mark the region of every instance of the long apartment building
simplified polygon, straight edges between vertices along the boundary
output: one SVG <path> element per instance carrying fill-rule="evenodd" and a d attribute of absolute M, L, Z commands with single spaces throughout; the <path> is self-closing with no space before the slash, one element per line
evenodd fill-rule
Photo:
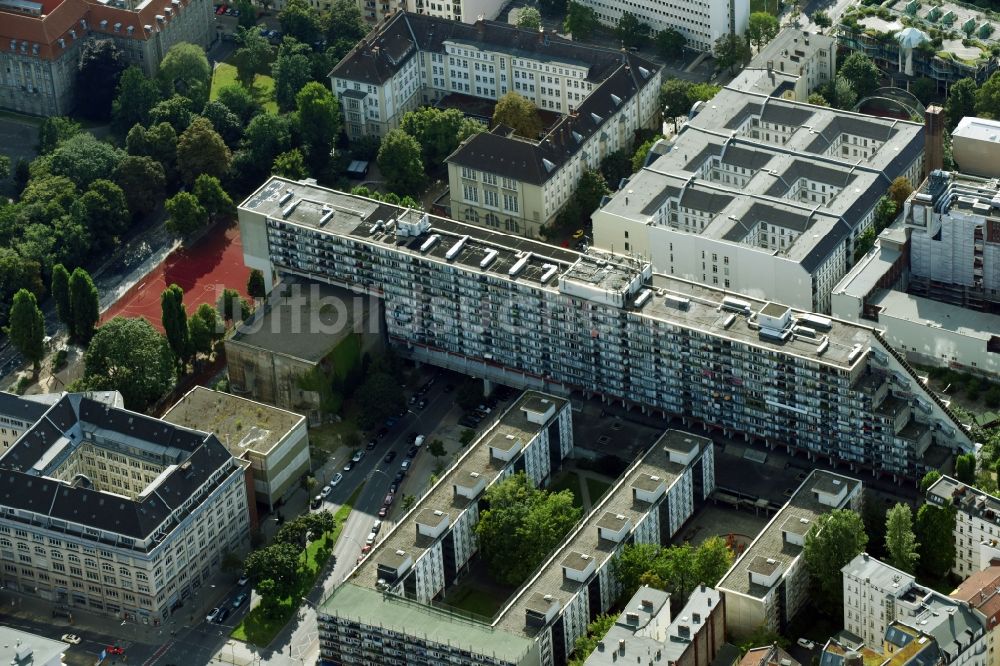
<path fill-rule="evenodd" d="M 844 624 L 846 630 L 863 639 L 866 648 L 882 656 L 887 664 L 928 663 L 964 666 L 989 666 L 992 659 L 988 650 L 990 629 L 982 612 L 967 602 L 918 585 L 912 576 L 874 558 L 863 552 L 842 568 L 844 599 Z M 923 657 L 914 659 L 920 652 Z"/>
<path fill-rule="evenodd" d="M 758 298 L 766 298 L 816 312 L 830 313 L 832 289 L 852 265 L 856 238 L 873 225 L 875 206 L 898 175 L 919 183 L 923 165 L 923 127 L 913 122 L 878 118 L 725 88 L 685 124 L 672 144 L 653 151 L 645 167 L 635 174 L 593 216 L 595 246 L 650 261 L 656 270 Z"/>
<path fill-rule="evenodd" d="M 122 617 L 147 624 L 159 623 L 219 571 L 225 551 L 241 552 L 249 545 L 248 495 L 253 489 L 247 472 L 214 435 L 170 425 L 159 420 L 96 401 L 80 394 L 67 394 L 58 399 L 0 457 L 0 581 L 5 588 L 44 599 L 56 605 Z"/>
<path fill-rule="evenodd" d="M 655 273 L 647 262 L 593 250 L 584 254 L 275 176 L 238 207 L 245 263 L 265 274 L 301 275 L 377 295 L 382 299 L 389 342 L 411 358 L 517 387 L 594 395 L 757 441 L 894 477 L 915 479 L 945 463 L 952 452 L 973 450 L 967 433 L 941 401 L 925 389 L 914 371 L 873 329 L 733 295 L 714 288 Z"/>
<path fill-rule="evenodd" d="M 650 26 L 654 33 L 670 28 L 675 29 L 685 37 L 687 47 L 702 52 L 710 52 L 719 38 L 732 33 L 742 36 L 746 30 L 750 12 L 748 0 L 654 0 L 648 3 L 638 3 L 625 0 L 585 0 L 581 3 L 595 10 L 600 23 L 614 28 L 625 13 L 629 13 Z"/>
<path fill-rule="evenodd" d="M 887 340 L 910 358 L 924 364 L 956 368 L 989 377 L 1000 371 L 1000 258 L 1000 223 L 993 217 L 1000 206 L 1000 184 L 997 180 L 935 170 L 908 198 L 898 221 L 881 233 L 874 248 L 860 260 L 833 290 L 833 315 L 853 321 L 869 321 L 883 330 Z"/>
<path fill-rule="evenodd" d="M 657 96 L 661 80 L 660 67 L 636 55 L 615 50 L 577 44 L 557 36 L 483 19 L 471 25 L 400 11 L 359 43 L 330 73 L 333 89 L 340 99 L 349 138 L 382 134 L 398 126 L 404 113 L 423 105 L 489 107 L 510 91 L 525 97 L 543 112 L 547 125 L 541 137 L 518 138 L 505 125 L 469 138 L 448 158 L 451 216 L 470 222 L 532 237 L 537 236 L 540 227 L 550 222 L 573 194 L 584 169 L 596 169 L 606 155 L 631 146 L 636 130 L 652 127 L 658 113 Z"/>
<path fill-rule="evenodd" d="M 801 556 L 806 535 L 822 515 L 837 509 L 850 509 L 860 511 L 862 500 L 862 484 L 858 480 L 824 470 L 814 470 L 803 482 L 782 509 L 778 511 L 715 587 L 725 596 L 727 632 L 739 636 L 746 636 L 762 626 L 773 632 L 784 633 L 790 623 L 809 600 L 810 574 Z"/>
<path fill-rule="evenodd" d="M 1000 559 L 1000 499 L 948 476 L 943 476 L 927 490 L 927 501 L 938 506 L 952 506 L 956 511 L 956 524 L 954 534 L 956 557 L 952 572 L 963 578 L 988 568 L 995 559 Z"/>
<path fill-rule="evenodd" d="M 456 532 L 470 531 L 478 519 L 478 503 L 490 478 L 477 477 L 478 486 L 470 493 L 465 467 L 473 460 L 490 457 L 492 466 L 510 470 L 509 461 L 496 460 L 495 443 L 499 434 L 489 430 L 480 440 L 412 510 L 322 605 L 319 617 L 321 655 L 337 664 L 383 663 L 388 664 L 493 664 L 517 666 L 556 666 L 565 664 L 577 638 L 585 634 L 588 623 L 610 608 L 622 592 L 611 565 L 614 557 L 626 543 L 666 543 L 714 488 L 714 458 L 711 440 L 676 431 L 667 431 L 615 484 L 493 618 L 476 618 L 451 612 L 440 602 L 454 583 L 440 564 L 424 565 L 441 572 L 431 587 L 420 586 L 421 550 L 433 550 L 453 539 Z M 437 503 L 442 497 L 449 506 L 456 502 L 466 508 L 464 524 L 453 524 L 450 515 L 458 510 L 443 508 Z"/>
<path fill-rule="evenodd" d="M 170 47 L 183 41 L 206 47 L 216 38 L 212 0 L 42 0 L 0 0 L 0 108 L 39 116 L 66 115 L 73 111 L 77 68 L 85 43 L 90 40 L 110 38 L 121 51 L 126 61 L 142 68 L 148 76 L 154 75 L 162 58 Z"/>

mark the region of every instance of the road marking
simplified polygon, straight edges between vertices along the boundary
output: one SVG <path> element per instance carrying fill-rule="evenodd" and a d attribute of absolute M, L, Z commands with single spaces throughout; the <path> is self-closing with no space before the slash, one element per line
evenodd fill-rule
<path fill-rule="evenodd" d="M 143 663 L 143 666 L 151 666 L 165 654 L 174 643 L 173 639 L 160 647 L 147 661 Z"/>

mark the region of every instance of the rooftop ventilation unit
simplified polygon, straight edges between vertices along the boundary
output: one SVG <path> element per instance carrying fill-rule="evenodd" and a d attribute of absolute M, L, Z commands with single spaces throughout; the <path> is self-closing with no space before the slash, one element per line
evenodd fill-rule
<path fill-rule="evenodd" d="M 482 270 L 486 268 L 495 260 L 498 255 L 498 251 L 493 249 L 489 249 L 486 253 L 485 257 L 480 261 L 479 266 Z"/>
<path fill-rule="evenodd" d="M 853 363 L 861 354 L 863 350 L 863 346 L 860 344 L 856 344 L 852 349 L 848 355 L 848 362 Z"/>
<path fill-rule="evenodd" d="M 725 297 L 720 305 L 722 309 L 735 312 L 747 313 L 751 310 L 751 305 L 749 302 L 731 297 Z"/>
<path fill-rule="evenodd" d="M 641 292 L 636 298 L 633 305 L 637 308 L 641 308 L 652 296 L 653 291 L 646 289 Z"/>
<path fill-rule="evenodd" d="M 446 253 L 446 259 L 453 260 L 458 254 L 464 246 L 470 236 L 465 235 L 452 245 Z"/>
<path fill-rule="evenodd" d="M 687 311 L 691 302 L 689 298 L 668 294 L 664 296 L 665 305 Z"/>
<path fill-rule="evenodd" d="M 293 212 L 294 212 L 298 205 L 300 201 L 294 201 L 282 210 L 282 216 L 286 218 Z"/>
<path fill-rule="evenodd" d="M 331 208 L 326 208 L 324 207 L 321 212 L 321 216 L 319 221 L 319 225 L 322 226 L 326 224 L 333 216 L 335 211 Z"/>
<path fill-rule="evenodd" d="M 290 200 L 293 195 L 292 189 L 286 189 L 285 193 L 279 198 L 278 203 L 279 205 L 283 205 Z"/>
<path fill-rule="evenodd" d="M 532 255 L 529 251 L 522 257 L 509 269 L 508 273 L 509 277 L 516 277 L 527 265 Z"/>
<path fill-rule="evenodd" d="M 440 235 L 436 234 L 432 234 L 428 239 L 424 241 L 420 248 L 420 252 L 425 253 L 431 249 L 440 239 Z"/>
<path fill-rule="evenodd" d="M 555 265 L 549 264 L 545 264 L 543 267 L 544 271 L 540 279 L 541 283 L 545 283 L 553 277 L 557 272 L 559 268 Z"/>

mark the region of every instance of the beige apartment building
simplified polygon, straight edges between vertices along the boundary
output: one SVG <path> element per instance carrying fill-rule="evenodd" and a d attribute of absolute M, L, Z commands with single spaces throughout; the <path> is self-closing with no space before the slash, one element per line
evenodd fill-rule
<path fill-rule="evenodd" d="M 248 482 L 245 464 L 235 459 L 214 435 L 175 426 L 154 418 L 103 404 L 78 393 L 61 396 L 0 458 L 0 484 L 5 490 L 0 502 L 0 583 L 9 590 L 43 599 L 57 606 L 109 615 L 146 624 L 159 624 L 218 572 L 225 552 L 242 552 L 249 544 Z"/>

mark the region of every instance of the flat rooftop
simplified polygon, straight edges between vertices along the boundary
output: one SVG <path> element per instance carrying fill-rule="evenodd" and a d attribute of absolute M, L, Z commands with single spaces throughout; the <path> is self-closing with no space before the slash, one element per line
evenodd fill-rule
<path fill-rule="evenodd" d="M 279 284 L 270 295 L 266 304 L 258 309 L 249 321 L 242 323 L 229 341 L 235 343 L 298 359 L 312 364 L 319 363 L 340 341 L 353 332 L 370 330 L 369 318 L 378 314 L 371 314 L 370 299 L 340 287 L 318 282 L 286 280 Z"/>
<path fill-rule="evenodd" d="M 790 519 L 807 520 L 811 525 L 822 515 L 837 508 L 820 503 L 813 492 L 827 492 L 832 489 L 840 490 L 843 486 L 834 484 L 835 480 L 848 485 L 848 495 L 861 485 L 860 481 L 834 473 L 815 469 L 802 483 L 782 509 L 776 514 L 723 578 L 717 588 L 724 592 L 730 591 L 762 599 L 772 588 L 750 582 L 750 571 L 758 572 L 761 566 L 755 563 L 771 561 L 779 562 L 786 570 L 802 551 L 802 547 L 787 542 L 783 535 L 783 525 Z"/>
<path fill-rule="evenodd" d="M 265 456 L 295 428 L 304 421 L 305 417 L 296 413 L 230 394 L 217 391 L 201 386 L 196 386 L 183 397 L 160 418 L 166 422 L 192 429 L 212 433 L 238 458 L 248 451 Z"/>
<path fill-rule="evenodd" d="M 878 241 L 873 249 L 860 259 L 838 283 L 834 288 L 833 295 L 842 293 L 860 299 L 866 299 L 877 286 L 879 282 L 892 268 L 901 256 L 901 252 Z"/>
<path fill-rule="evenodd" d="M 425 261 L 460 267 L 472 272 L 527 284 L 536 289 L 557 293 L 590 294 L 582 298 L 606 296 L 627 297 L 632 285 L 641 285 L 653 292 L 637 307 L 634 299 L 641 297 L 642 288 L 624 301 L 622 306 L 643 317 L 767 350 L 792 354 L 819 363 L 847 370 L 865 359 L 865 353 L 848 358 L 856 346 L 866 348 L 873 343 L 872 328 L 833 319 L 830 330 L 822 332 L 830 341 L 820 352 L 821 339 L 792 335 L 783 341 L 763 337 L 743 313 L 730 320 L 721 303 L 732 294 L 723 290 L 652 272 L 649 266 L 629 257 L 593 249 L 586 254 L 391 205 L 313 185 L 273 177 L 239 206 L 245 214 L 254 214 L 301 228 L 308 233 L 330 234 L 368 245 L 381 253 L 387 250 Z M 764 308 L 767 302 L 740 295 L 752 316 Z M 399 233 L 400 224 L 413 226 L 416 235 Z M 684 300 L 684 308 L 665 300 L 667 294 Z"/>
<path fill-rule="evenodd" d="M 869 584 L 878 589 L 886 591 L 893 589 L 899 590 L 900 594 L 916 582 L 913 576 L 875 558 L 865 553 L 858 555 L 842 568 L 842 572 L 862 580 L 867 580 Z"/>
<path fill-rule="evenodd" d="M 655 475 L 665 479 L 668 491 L 686 467 L 670 461 L 671 446 L 676 446 L 676 440 L 695 439 L 704 447 L 712 447 L 711 440 L 674 430 L 667 430 L 657 441 L 618 481 L 615 485 L 567 537 L 532 579 L 523 585 L 501 613 L 494 626 L 506 633 L 533 637 L 538 629 L 528 626 L 526 621 L 529 599 L 536 595 L 550 595 L 565 604 L 586 584 L 566 579 L 561 564 L 572 553 L 582 554 L 594 559 L 598 570 L 612 557 L 618 544 L 599 537 L 598 528 L 610 516 L 615 519 L 615 530 L 627 521 L 633 529 L 649 511 L 651 505 L 633 497 L 633 484 L 642 477 Z M 614 518 L 622 515 L 624 520 Z"/>
<path fill-rule="evenodd" d="M 971 310 L 963 307 L 908 294 L 902 291 L 886 289 L 876 293 L 870 303 L 879 309 L 879 316 L 889 318 L 912 322 L 930 329 L 938 329 L 987 342 L 1000 335 L 1000 316 L 993 314 Z"/>
<path fill-rule="evenodd" d="M 484 433 L 417 503 L 398 522 L 347 577 L 344 586 L 353 585 L 375 590 L 378 577 L 378 563 L 392 558 L 397 551 L 403 550 L 416 562 L 437 539 L 422 535 L 418 531 L 416 522 L 439 511 L 449 515 L 449 526 L 474 501 L 454 491 L 456 483 L 470 488 L 482 482 L 484 489 L 493 483 L 508 463 L 492 458 L 489 442 L 498 437 L 504 440 L 509 435 L 525 444 L 546 426 L 529 422 L 522 411 L 524 405 L 538 405 L 540 400 L 548 400 L 555 405 L 556 413 L 567 403 L 563 399 L 534 392 L 527 392 L 516 401 L 489 430 Z"/>
<path fill-rule="evenodd" d="M 46 638 L 39 635 L 0 625 L 0 663 L 17 666 L 34 664 L 45 665 L 52 663 L 62 663 L 62 655 L 69 649 L 70 645 L 66 643 Z"/>

